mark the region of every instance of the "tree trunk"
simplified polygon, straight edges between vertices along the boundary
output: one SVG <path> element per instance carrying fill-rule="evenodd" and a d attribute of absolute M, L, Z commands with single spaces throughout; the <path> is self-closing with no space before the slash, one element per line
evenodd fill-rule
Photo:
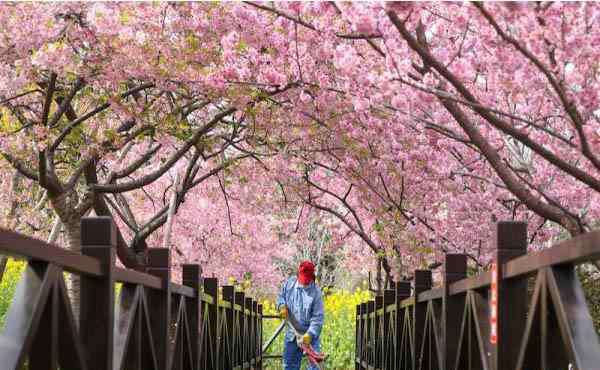
<path fill-rule="evenodd" d="M 65 248 L 76 253 L 80 253 L 81 249 L 81 216 L 75 208 L 78 202 L 78 197 L 75 191 L 71 191 L 57 195 L 49 197 L 51 203 L 63 226 L 65 234 Z M 66 283 L 74 314 L 76 318 L 79 317 L 80 307 L 80 280 L 78 276 L 70 273 L 66 279 Z"/>

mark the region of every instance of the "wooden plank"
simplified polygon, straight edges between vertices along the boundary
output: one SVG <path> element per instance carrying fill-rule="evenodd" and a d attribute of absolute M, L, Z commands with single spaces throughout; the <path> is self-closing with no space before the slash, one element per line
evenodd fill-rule
<path fill-rule="evenodd" d="M 528 254 L 514 259 L 504 265 L 504 278 L 514 278 L 522 275 L 531 274 L 542 268 L 563 264 L 576 264 L 588 261 L 594 261 L 600 259 L 600 230 L 577 236 L 569 240 L 560 243 L 550 248 Z"/>
<path fill-rule="evenodd" d="M 438 288 L 430 289 L 429 290 L 419 293 L 417 301 L 420 302 L 426 302 L 432 300 L 438 299 L 442 299 L 444 295 L 444 291 L 442 287 Z"/>
<path fill-rule="evenodd" d="M 415 297 L 413 296 L 410 297 L 401 301 L 400 307 L 403 308 L 405 308 L 409 306 L 413 306 L 415 303 Z"/>
<path fill-rule="evenodd" d="M 114 269 L 114 275 L 115 281 L 132 284 L 146 286 L 144 287 L 155 289 L 164 289 L 163 283 L 161 279 L 155 276 L 137 271 L 133 270 L 116 267 Z"/>
<path fill-rule="evenodd" d="M 47 300 L 44 305 L 43 312 L 36 330 L 29 335 L 32 337 L 32 344 L 28 354 L 29 360 L 27 368 L 30 370 L 58 370 L 58 292 L 56 282 L 60 272 L 57 268 L 54 279 L 54 283 Z"/>
<path fill-rule="evenodd" d="M 468 290 L 474 290 L 483 288 L 487 287 L 491 285 L 491 271 L 487 271 L 479 274 L 473 277 L 463 279 L 453 283 L 449 287 L 449 295 L 454 295 L 464 293 Z"/>
<path fill-rule="evenodd" d="M 152 330 L 151 316 L 147 300 L 148 294 L 148 290 L 142 287 L 141 288 L 140 305 L 139 309 L 141 329 L 141 352 L 142 370 L 159 370 L 154 337 Z"/>
<path fill-rule="evenodd" d="M 5 369 L 16 370 L 21 369 L 32 344 L 34 334 L 39 324 L 53 286 L 56 275 L 55 268 L 47 267 L 44 262 L 28 264 L 19 283 L 7 314 L 5 327 L 0 338 L 0 361 Z"/>
<path fill-rule="evenodd" d="M 69 272 L 87 275 L 98 276 L 102 276 L 102 270 L 100 262 L 94 258 L 88 257 L 33 238 L 0 228 L 0 251 L 2 254 L 33 260 L 45 261 L 58 266 Z"/>
<path fill-rule="evenodd" d="M 588 308 L 583 289 L 573 266 L 559 266 L 548 270 L 547 274 L 548 280 L 547 288 L 551 296 L 563 340 L 570 360 L 576 369 L 590 369 L 597 368 L 600 363 L 600 343 Z"/>
<path fill-rule="evenodd" d="M 87 370 L 88 368 L 85 356 L 83 345 L 77 329 L 77 322 L 73 312 L 62 273 L 59 273 L 59 277 L 56 284 L 58 296 L 59 308 L 59 313 L 58 318 L 61 328 L 59 340 L 59 351 L 58 356 L 61 369 L 72 369 Z"/>
<path fill-rule="evenodd" d="M 170 287 L 171 291 L 172 294 L 176 294 L 190 298 L 192 298 L 196 296 L 196 294 L 193 288 L 187 286 L 181 285 L 174 283 L 170 283 Z"/>
<path fill-rule="evenodd" d="M 132 335 L 134 325 L 136 321 L 137 309 L 139 305 L 138 301 L 140 295 L 139 288 L 130 284 L 124 284 L 121 289 L 118 305 L 116 307 L 114 326 L 114 338 L 113 369 L 120 370 L 124 368 L 125 364 L 125 360 Z"/>

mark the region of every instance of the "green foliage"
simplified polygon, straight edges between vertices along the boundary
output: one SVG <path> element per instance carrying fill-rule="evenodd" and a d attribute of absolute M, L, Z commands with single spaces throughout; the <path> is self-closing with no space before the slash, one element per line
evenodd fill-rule
<path fill-rule="evenodd" d="M 327 354 L 326 369 L 331 370 L 345 370 L 354 368 L 354 349 L 356 305 L 371 298 L 371 293 L 364 290 L 358 289 L 352 293 L 344 290 L 335 290 L 330 292 L 325 289 L 324 303 L 325 307 L 325 321 L 321 336 L 322 351 Z M 280 320 L 264 320 L 263 340 L 267 341 L 280 323 Z M 283 333 L 277 339 L 266 354 L 281 354 L 283 350 Z M 264 369 L 269 370 L 282 369 L 281 360 L 266 360 Z M 263 306 L 264 314 L 275 314 L 275 308 L 272 302 L 264 301 Z"/>
<path fill-rule="evenodd" d="M 588 264 L 584 264 L 577 269 L 578 275 L 583 287 L 586 298 L 586 301 L 595 325 L 596 330 L 600 335 L 600 272 L 594 267 Z"/>
<path fill-rule="evenodd" d="M 3 327 L 5 322 L 5 318 L 11 303 L 18 282 L 22 274 L 25 264 L 23 261 L 17 261 L 9 258 L 0 284 L 0 326 Z"/>

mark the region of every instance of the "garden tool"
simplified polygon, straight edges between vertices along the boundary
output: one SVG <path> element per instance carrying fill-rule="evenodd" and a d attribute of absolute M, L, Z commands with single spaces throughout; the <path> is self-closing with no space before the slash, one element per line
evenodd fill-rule
<path fill-rule="evenodd" d="M 291 311 L 287 311 L 287 314 L 285 320 L 288 325 L 292 330 L 296 338 L 296 343 L 302 350 L 311 364 L 317 367 L 322 370 L 324 369 L 324 362 L 326 358 L 325 354 L 316 352 L 310 343 L 305 343 L 303 338 L 306 333 L 305 332 L 300 324 L 294 316 Z"/>

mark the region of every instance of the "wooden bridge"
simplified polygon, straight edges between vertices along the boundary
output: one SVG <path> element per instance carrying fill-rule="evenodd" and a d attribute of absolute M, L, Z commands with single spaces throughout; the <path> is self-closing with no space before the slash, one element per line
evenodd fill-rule
<path fill-rule="evenodd" d="M 96 217 L 82 220 L 82 254 L 77 254 L 13 232 L 0 231 L 0 253 L 27 260 L 25 270 L 14 295 L 0 339 L 0 369 L 12 370 L 205 370 L 262 369 L 264 360 L 279 356 L 263 356 L 262 321 L 274 316 L 263 316 L 261 304 L 230 286 L 219 287 L 216 278 L 202 278 L 199 265 L 183 265 L 181 286 L 170 281 L 171 273 L 169 249 L 149 248 L 147 273 L 120 268 L 115 265 L 115 228 L 110 218 Z M 576 270 L 576 265 L 600 259 L 600 232 L 589 233 L 536 253 L 526 254 L 527 239 L 525 223 L 503 222 L 498 224 L 494 267 L 489 271 L 467 278 L 467 256 L 458 254 L 447 254 L 440 286 L 434 288 L 431 270 L 415 270 L 413 283 L 399 282 L 374 300 L 358 306 L 356 316 L 356 369 L 469 370 L 561 369 L 600 370 L 600 345 Z M 80 277 L 80 305 L 76 314 L 66 287 L 65 272 Z"/>
<path fill-rule="evenodd" d="M 600 232 L 589 233 L 535 253 L 527 254 L 527 228 L 524 222 L 502 222 L 497 225 L 495 259 L 492 270 L 467 278 L 467 255 L 447 254 L 440 286 L 433 289 L 432 270 L 415 270 L 412 291 L 410 282 L 400 282 L 372 301 L 358 305 L 356 315 L 356 369 L 449 370 L 571 370 L 600 370 L 600 344 L 575 267 L 586 262 L 597 262 L 600 258 Z"/>

